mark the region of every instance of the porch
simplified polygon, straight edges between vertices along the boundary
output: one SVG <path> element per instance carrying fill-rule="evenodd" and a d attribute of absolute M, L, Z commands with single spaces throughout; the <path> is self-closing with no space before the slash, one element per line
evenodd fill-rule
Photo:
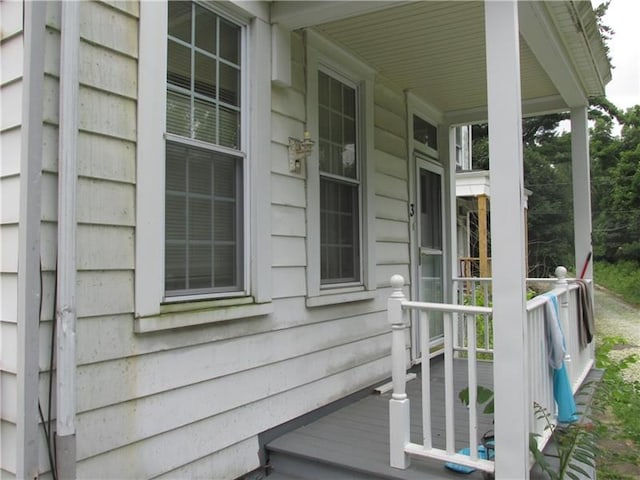
<path fill-rule="evenodd" d="M 364 398 L 299 428 L 269 443 L 268 448 L 273 475 L 267 478 L 342 479 L 368 479 L 372 478 L 411 479 L 419 478 L 440 479 L 460 478 L 460 475 L 443 467 L 443 463 L 434 460 L 415 459 L 407 470 L 392 468 L 389 464 L 389 402 L 393 392 L 380 393 L 373 391 Z M 445 425 L 444 360 L 439 356 L 431 360 L 431 382 L 433 389 L 431 407 L 434 447 L 445 449 L 446 430 Z M 416 378 L 407 382 L 407 393 L 411 403 L 411 442 L 422 442 L 422 404 L 421 373 L 418 369 Z M 459 422 L 456 428 L 456 449 L 467 447 L 464 433 L 468 431 L 468 409 L 457 399 L 454 403 L 454 415 Z M 454 386 L 456 393 L 467 387 L 467 360 L 457 358 L 454 362 Z M 484 385 L 493 386 L 492 363 L 487 361 L 478 363 L 479 381 Z M 484 432 L 492 428 L 491 415 L 479 415 L 479 431 Z M 483 478 L 479 471 L 464 478 Z"/>
<path fill-rule="evenodd" d="M 377 389 L 361 399 L 298 428 L 270 442 L 267 446 L 270 470 L 276 478 L 320 479 L 324 478 L 345 479 L 383 478 L 394 479 L 430 478 L 435 479 L 460 478 L 459 474 L 444 467 L 446 461 L 475 468 L 467 478 L 484 478 L 485 473 L 494 473 L 493 462 L 482 459 L 478 451 L 484 434 L 493 429 L 493 420 L 505 414 L 497 409 L 493 414 L 484 413 L 482 406 L 485 400 L 476 399 L 476 387 L 481 386 L 494 391 L 493 332 L 491 307 L 491 292 L 490 279 L 457 278 L 458 302 L 454 305 L 413 302 L 406 300 L 402 292 L 403 282 L 397 276 L 391 280 L 395 290 L 390 298 L 388 312 L 393 331 L 392 348 L 393 372 L 392 384 Z M 568 378 L 567 386 L 575 396 L 587 379 L 596 379 L 598 375 L 593 369 L 594 352 L 592 341 L 585 345 L 581 341 L 582 328 L 580 281 L 566 278 L 566 270 L 561 267 L 556 270 L 557 279 L 533 279 L 529 281 L 548 285 L 547 291 L 527 301 L 526 350 L 526 373 L 528 389 L 520 394 L 531 408 L 521 413 L 529 434 L 535 434 L 541 451 L 549 447 L 550 435 L 547 422 L 536 415 L 536 408 L 543 408 L 551 424 L 556 425 L 563 420 L 561 410 L 554 399 L 554 373 L 549 364 L 552 346 L 547 339 L 549 334 L 548 301 L 557 305 L 557 316 L 552 319 L 560 326 L 565 346 L 562 355 Z M 416 378 L 406 376 L 406 355 L 408 310 L 419 310 L 421 356 L 421 365 L 414 368 Z M 436 322 L 444 323 L 443 355 L 433 353 L 428 313 L 443 312 Z M 547 478 L 529 458 L 530 479 Z M 581 413 L 590 401 L 590 390 L 581 399 L 580 406 L 571 411 Z M 459 394 L 466 388 L 470 399 L 468 407 L 460 401 Z M 456 452 L 468 448 L 468 455 L 460 456 Z"/>

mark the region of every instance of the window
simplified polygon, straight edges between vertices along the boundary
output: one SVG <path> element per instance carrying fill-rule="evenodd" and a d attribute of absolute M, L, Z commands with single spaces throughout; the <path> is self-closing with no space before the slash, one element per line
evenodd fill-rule
<path fill-rule="evenodd" d="M 370 300 L 375 298 L 376 281 L 375 250 L 375 177 L 373 136 L 374 126 L 373 118 L 374 70 L 314 31 L 307 31 L 307 128 L 317 142 L 307 162 L 307 206 L 306 210 L 307 228 L 306 236 L 307 256 L 307 307 L 318 307 L 339 303 Z"/>
<path fill-rule="evenodd" d="M 273 308 L 271 302 L 271 266 L 270 165 L 263 155 L 270 151 L 271 91 L 271 73 L 262 67 L 258 59 L 270 58 L 270 34 L 267 11 L 224 2 L 140 2 L 139 35 L 136 162 L 135 285 L 135 331 L 141 333 L 268 314 Z"/>
<path fill-rule="evenodd" d="M 455 130 L 455 146 L 456 170 L 464 170 L 463 147 L 463 130 L 462 132 L 463 127 L 455 127 L 454 132 Z"/>
<path fill-rule="evenodd" d="M 413 137 L 417 142 L 430 148 L 436 151 L 438 150 L 437 135 L 437 127 L 428 122 L 417 115 L 413 115 Z"/>
<path fill-rule="evenodd" d="M 319 153 L 320 187 L 321 284 L 325 285 L 360 281 L 360 210 L 359 151 L 356 140 L 357 132 L 356 109 L 356 89 L 349 86 L 321 71 L 318 74 Z"/>
<path fill-rule="evenodd" d="M 194 294 L 241 291 L 243 287 L 243 157 L 240 151 L 241 129 L 241 27 L 196 4 L 185 2 L 168 2 L 166 122 L 165 179 L 165 293 L 167 297 Z"/>

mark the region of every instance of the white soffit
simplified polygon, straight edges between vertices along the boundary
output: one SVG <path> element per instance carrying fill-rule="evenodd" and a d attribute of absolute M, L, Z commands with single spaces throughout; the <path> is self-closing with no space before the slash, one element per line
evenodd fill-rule
<path fill-rule="evenodd" d="M 319 25 L 317 29 L 356 54 L 401 88 L 410 91 L 443 112 L 462 111 L 483 108 L 486 104 L 486 76 L 484 20 L 484 3 L 478 1 L 416 2 Z M 525 42 L 521 42 L 522 100 L 535 100 L 541 98 L 558 98 L 558 91 Z"/>

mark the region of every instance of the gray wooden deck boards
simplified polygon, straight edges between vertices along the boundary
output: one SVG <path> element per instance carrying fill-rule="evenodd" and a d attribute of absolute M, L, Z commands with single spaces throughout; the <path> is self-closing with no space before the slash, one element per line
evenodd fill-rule
<path fill-rule="evenodd" d="M 373 393 L 366 397 L 292 431 L 270 442 L 267 446 L 270 456 L 271 473 L 274 479 L 292 480 L 360 480 L 381 478 L 409 480 L 420 479 L 483 479 L 482 473 L 460 474 L 446 469 L 441 462 L 414 458 L 406 471 L 389 467 L 389 401 L 391 393 L 380 395 Z M 436 448 L 445 448 L 444 389 L 443 363 L 440 359 L 432 362 L 432 421 L 433 443 Z M 457 426 L 455 434 L 457 450 L 468 446 L 468 409 L 457 399 L 458 392 L 467 386 L 466 360 L 455 360 L 454 365 L 455 393 L 454 414 Z M 407 393 L 411 402 L 411 442 L 422 443 L 421 406 L 421 382 L 419 377 L 407 383 Z M 478 362 L 478 384 L 493 388 L 492 362 Z M 478 437 L 492 428 L 492 417 L 479 413 Z M 547 479 L 546 475 L 536 465 L 531 472 L 531 480 Z M 592 370 L 587 378 L 587 383 L 599 382 L 601 371 Z M 589 404 L 592 392 L 582 400 Z"/>
<path fill-rule="evenodd" d="M 439 462 L 412 458 L 411 467 L 405 471 L 389 467 L 389 427 L 388 410 L 391 393 L 381 395 L 373 394 L 274 440 L 268 444 L 274 473 L 280 473 L 307 478 L 375 478 L 412 479 L 418 478 L 437 479 L 460 478 L 460 474 L 449 471 Z M 432 363 L 432 421 L 433 445 L 445 449 L 444 389 L 443 362 L 435 359 Z M 468 447 L 468 415 L 466 407 L 457 399 L 458 392 L 467 386 L 466 361 L 457 359 L 454 364 L 455 391 L 456 449 Z M 422 444 L 421 393 L 419 377 L 407 383 L 407 393 L 411 402 L 411 441 Z M 478 384 L 492 388 L 492 363 L 479 361 Z M 480 414 L 479 435 L 492 428 L 492 417 Z M 325 465 L 325 469 L 315 471 L 310 462 L 318 462 Z M 473 479 L 483 477 L 479 471 L 463 477 Z M 288 456 L 288 462 L 283 460 L 282 456 Z M 338 472 L 338 467 L 343 470 L 342 474 Z"/>

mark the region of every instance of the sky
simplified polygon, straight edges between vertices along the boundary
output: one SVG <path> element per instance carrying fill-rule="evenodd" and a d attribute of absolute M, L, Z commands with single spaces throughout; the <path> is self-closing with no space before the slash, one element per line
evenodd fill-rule
<path fill-rule="evenodd" d="M 611 82 L 606 87 L 607 98 L 617 107 L 625 109 L 640 104 L 640 0 L 612 0 L 604 19 L 604 24 L 611 27 L 614 31 L 612 38 L 608 41 L 613 66 Z M 602 0 L 591 0 L 594 7 L 600 4 Z"/>

